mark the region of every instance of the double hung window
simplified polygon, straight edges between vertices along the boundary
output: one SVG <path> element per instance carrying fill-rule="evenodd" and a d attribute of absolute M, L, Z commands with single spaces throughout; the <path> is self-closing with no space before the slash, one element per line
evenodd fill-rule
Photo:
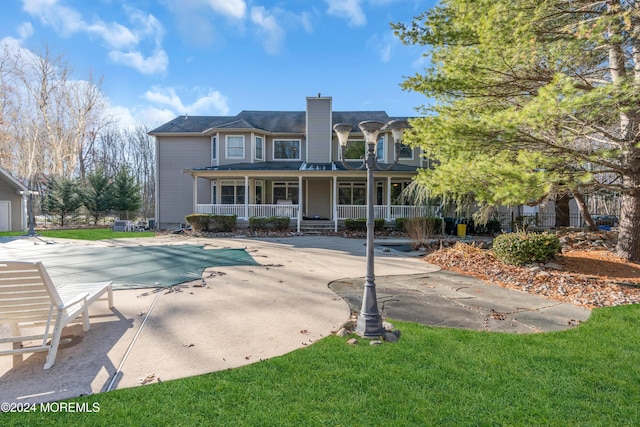
<path fill-rule="evenodd" d="M 366 184 L 364 183 L 353 182 L 351 183 L 345 182 L 347 183 L 338 183 L 338 203 L 341 205 L 366 205 Z"/>
<path fill-rule="evenodd" d="M 239 136 L 228 135 L 226 138 L 226 158 L 231 159 L 241 159 L 245 157 L 244 152 L 244 136 Z"/>
<path fill-rule="evenodd" d="M 245 204 L 245 190 L 244 181 L 238 180 L 239 181 L 231 180 L 222 180 L 220 187 L 221 204 Z"/>
<path fill-rule="evenodd" d="M 275 139 L 273 142 L 273 160 L 300 160 L 300 140 L 290 140 Z"/>

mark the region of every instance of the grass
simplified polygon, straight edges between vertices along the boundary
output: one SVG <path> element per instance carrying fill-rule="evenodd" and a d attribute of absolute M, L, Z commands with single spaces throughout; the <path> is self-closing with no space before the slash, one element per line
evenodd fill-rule
<path fill-rule="evenodd" d="M 402 333 L 399 343 L 371 346 L 363 342 L 356 346 L 347 346 L 345 338 L 328 337 L 304 349 L 241 368 L 74 399 L 77 404 L 99 404 L 99 413 L 38 413 L 3 415 L 3 425 L 161 425 L 184 426 L 208 425 L 225 426 L 382 426 L 450 425 L 567 426 L 640 426 L 640 305 L 596 309 L 589 320 L 578 327 L 564 332 L 524 335 L 491 333 L 428 327 L 413 323 L 395 322 Z"/>
<path fill-rule="evenodd" d="M 38 236 L 55 238 L 63 238 L 81 240 L 97 240 L 135 237 L 139 238 L 144 237 L 155 237 L 155 232 L 151 231 L 139 232 L 115 232 L 108 228 L 81 228 L 77 229 L 45 230 L 37 230 L 36 232 Z M 0 232 L 0 237 L 9 236 L 24 236 L 26 232 Z"/>

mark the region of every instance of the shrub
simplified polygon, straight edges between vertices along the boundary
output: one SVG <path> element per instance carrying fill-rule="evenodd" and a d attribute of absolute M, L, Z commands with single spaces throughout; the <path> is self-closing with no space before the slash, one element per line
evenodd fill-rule
<path fill-rule="evenodd" d="M 208 231 L 217 232 L 230 232 L 234 230 L 236 226 L 237 215 L 210 215 L 208 225 Z"/>
<path fill-rule="evenodd" d="M 352 231 L 366 231 L 367 227 L 366 226 L 366 218 L 360 218 L 354 219 L 346 218 L 345 221 L 345 229 Z M 384 229 L 385 221 L 383 218 L 374 218 L 374 231 L 381 231 Z"/>
<path fill-rule="evenodd" d="M 518 232 L 516 233 L 502 234 L 496 237 L 493 242 L 493 251 L 496 257 L 503 262 L 514 265 L 521 265 L 534 262 L 544 262 L 553 258 L 560 250 L 560 242 L 557 236 L 549 233 L 536 233 Z"/>
<path fill-rule="evenodd" d="M 197 232 L 206 231 L 208 227 L 210 215 L 206 214 L 190 214 L 185 217 L 187 223 L 191 225 L 192 229 Z"/>
<path fill-rule="evenodd" d="M 415 217 L 411 218 L 395 218 L 396 229 L 403 232 L 407 232 L 409 227 L 414 226 L 417 221 L 422 222 L 421 227 L 431 234 L 437 234 L 440 232 L 442 225 L 442 218 L 438 217 Z"/>
<path fill-rule="evenodd" d="M 255 216 L 249 218 L 249 229 L 252 230 L 263 230 L 268 228 L 267 223 L 268 219 L 265 217 L 255 217 Z"/>
<path fill-rule="evenodd" d="M 284 216 L 273 216 L 268 218 L 268 222 L 271 224 L 273 229 L 276 230 L 287 230 L 289 229 L 290 221 L 290 217 Z"/>
<path fill-rule="evenodd" d="M 404 224 L 404 230 L 412 242 L 412 246 L 415 250 L 427 244 L 429 239 L 435 234 L 440 231 L 442 223 L 441 219 L 437 217 L 417 217 L 413 218 L 407 218 Z"/>
<path fill-rule="evenodd" d="M 286 216 L 273 216 L 269 217 L 249 217 L 249 228 L 252 230 L 265 230 L 269 229 L 278 230 L 288 230 L 290 223 L 290 218 Z"/>

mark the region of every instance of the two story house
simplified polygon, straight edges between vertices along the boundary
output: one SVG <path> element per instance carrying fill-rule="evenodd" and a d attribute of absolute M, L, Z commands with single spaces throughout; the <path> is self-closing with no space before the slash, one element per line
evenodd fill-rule
<path fill-rule="evenodd" d="M 366 171 L 352 171 L 343 166 L 337 137 L 331 127 L 337 123 L 348 123 L 354 125 L 345 152 L 345 160 L 357 167 L 366 153 L 366 144 L 358 125 L 361 121 L 374 120 L 385 123 L 402 117 L 391 117 L 384 111 L 337 112 L 332 110 L 332 98 L 319 96 L 306 98 L 306 111 L 243 111 L 235 116 L 180 116 L 148 133 L 156 138 L 156 223 L 159 228 L 176 228 L 186 223 L 185 216 L 193 213 L 237 215 L 239 224 L 246 223 L 251 216 L 289 216 L 294 229 L 301 230 L 307 222 L 326 222 L 336 231 L 345 218 L 364 218 L 366 214 Z M 418 150 L 403 145 L 399 162 L 392 170 L 375 172 L 375 216 L 392 222 L 395 218 L 422 215 L 421 208 L 399 203 L 399 195 L 425 161 Z M 394 143 L 391 132 L 383 130 L 379 136 L 376 151 L 381 169 L 394 161 Z"/>

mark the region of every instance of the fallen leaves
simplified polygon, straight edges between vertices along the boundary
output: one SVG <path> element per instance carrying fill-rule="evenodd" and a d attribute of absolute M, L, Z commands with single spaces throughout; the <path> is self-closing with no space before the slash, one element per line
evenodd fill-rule
<path fill-rule="evenodd" d="M 476 278 L 508 288 L 532 293 L 556 300 L 590 308 L 640 303 L 640 266 L 636 266 L 614 256 L 611 252 L 602 250 L 573 253 L 569 252 L 558 256 L 557 262 L 563 266 L 563 270 L 546 269 L 543 265 L 527 266 L 514 266 L 505 264 L 496 259 L 490 251 L 458 242 L 454 247 L 441 249 L 426 256 L 425 261 L 451 271 Z"/>

